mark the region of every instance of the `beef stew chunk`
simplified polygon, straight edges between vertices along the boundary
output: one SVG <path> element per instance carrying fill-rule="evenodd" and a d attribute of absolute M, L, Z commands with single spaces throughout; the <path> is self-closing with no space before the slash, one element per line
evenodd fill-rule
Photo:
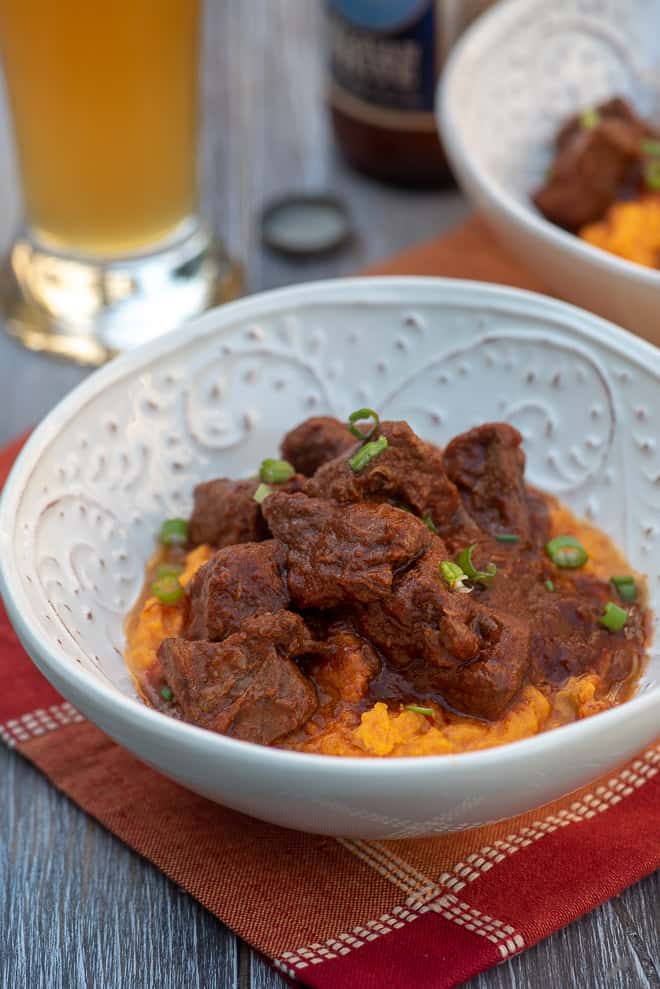
<path fill-rule="evenodd" d="M 332 417 L 313 417 L 306 420 L 285 435 L 281 445 L 281 451 L 283 458 L 294 466 L 297 472 L 310 477 L 325 463 L 356 447 L 358 441 L 350 432 L 346 424 Z"/>
<path fill-rule="evenodd" d="M 527 540 L 530 535 L 530 515 L 524 478 L 525 458 L 521 447 L 522 437 L 516 429 L 505 423 L 490 423 L 475 428 L 454 438 L 444 451 L 443 462 L 448 476 L 458 489 L 465 509 L 483 531 L 493 535 L 504 532 L 516 534 Z"/>
<path fill-rule="evenodd" d="M 192 545 L 206 544 L 219 548 L 241 543 L 256 542 L 267 538 L 268 533 L 259 506 L 254 499 L 254 494 L 259 483 L 259 479 L 237 480 L 219 478 L 196 485 L 194 492 L 194 506 L 189 525 L 189 538 Z"/>
<path fill-rule="evenodd" d="M 333 502 L 309 497 L 301 493 L 291 495 L 276 493 L 266 498 L 262 507 L 271 532 L 285 548 L 289 593 L 296 606 L 302 608 L 329 608 L 346 603 L 374 601 L 390 592 L 395 572 L 419 556 L 429 544 L 432 537 L 425 525 L 409 514 L 389 505 L 359 504 L 340 506 Z"/>
<path fill-rule="evenodd" d="M 188 588 L 189 605 L 188 618 L 184 633 L 188 638 L 215 641 L 241 629 L 246 618 L 265 612 L 275 612 L 287 607 L 290 600 L 282 570 L 285 556 L 282 546 L 272 539 L 259 543 L 244 543 L 221 549 L 197 571 Z"/>
<path fill-rule="evenodd" d="M 291 612 L 282 611 L 275 614 L 263 614 L 246 620 L 239 631 L 220 642 L 196 641 L 180 638 L 165 639 L 159 648 L 158 655 L 164 677 L 185 720 L 231 737 L 267 745 L 302 726 L 312 715 L 318 704 L 315 686 L 301 672 L 291 657 L 302 654 L 309 648 L 311 641 L 302 619 Z"/>
<path fill-rule="evenodd" d="M 592 126 L 585 127 L 582 113 L 571 119 L 561 130 L 557 139 L 557 154 L 544 184 L 533 197 L 533 201 L 544 216 L 552 222 L 575 233 L 584 225 L 598 220 L 619 197 L 623 186 L 633 179 L 642 155 L 641 140 L 652 132 L 621 99 L 613 99 L 593 110 L 596 123 Z"/>
<path fill-rule="evenodd" d="M 392 594 L 356 611 L 356 620 L 363 634 L 380 649 L 391 665 L 401 667 L 409 680 L 422 694 L 429 691 L 443 696 L 448 704 L 461 713 L 489 719 L 498 717 L 521 686 L 529 655 L 529 629 L 525 622 L 507 613 L 497 612 L 467 595 L 453 594 L 439 578 L 438 566 L 445 553 L 436 546 L 398 580 Z"/>
<path fill-rule="evenodd" d="M 384 436 L 388 442 L 387 448 L 362 470 L 357 473 L 351 469 L 348 456 L 344 455 L 322 466 L 304 488 L 310 495 L 342 502 L 354 502 L 364 500 L 388 500 L 411 510 L 420 517 L 428 517 L 441 534 L 457 528 L 466 534 L 476 534 L 476 527 L 463 511 L 457 488 L 445 474 L 441 451 L 435 446 L 420 439 L 405 422 L 382 422 L 375 436 Z"/>

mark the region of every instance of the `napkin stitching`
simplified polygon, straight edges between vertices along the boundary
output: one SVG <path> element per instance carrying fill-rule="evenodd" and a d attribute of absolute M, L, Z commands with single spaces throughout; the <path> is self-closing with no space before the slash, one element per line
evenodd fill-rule
<path fill-rule="evenodd" d="M 660 744 L 646 751 L 630 765 L 608 780 L 606 784 L 601 784 L 578 801 L 574 801 L 568 809 L 563 809 L 540 820 L 534 821 L 520 830 L 481 848 L 453 866 L 453 876 L 445 871 L 438 879 L 439 883 L 458 892 L 468 883 L 473 881 L 512 855 L 558 829 L 573 823 L 582 823 L 611 808 L 655 776 L 660 770 Z"/>
<path fill-rule="evenodd" d="M 292 979 L 297 971 L 342 956 L 402 927 L 431 911 L 439 914 L 449 921 L 495 944 L 503 960 L 523 950 L 526 943 L 521 933 L 503 921 L 481 912 L 454 894 L 520 850 L 561 828 L 586 822 L 614 806 L 652 779 L 660 770 L 660 744 L 646 751 L 632 763 L 571 805 L 481 848 L 455 864 L 449 872 L 443 872 L 436 882 L 377 841 L 369 842 L 358 839 L 336 839 L 344 848 L 398 888 L 408 894 L 405 903 L 396 905 L 387 913 L 325 940 L 282 953 L 273 963 Z"/>
<path fill-rule="evenodd" d="M 4 742 L 9 748 L 14 748 L 17 744 L 27 742 L 46 733 L 74 723 L 82 723 L 85 719 L 68 701 L 46 708 L 39 708 L 8 720 L 0 725 L 0 741 Z"/>

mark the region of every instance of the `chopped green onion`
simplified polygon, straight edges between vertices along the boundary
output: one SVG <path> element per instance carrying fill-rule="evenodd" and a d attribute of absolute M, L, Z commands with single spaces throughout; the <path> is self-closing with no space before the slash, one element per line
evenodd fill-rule
<path fill-rule="evenodd" d="M 558 536 L 554 538 L 547 543 L 545 548 L 548 555 L 554 564 L 561 568 L 577 568 L 582 566 L 588 561 L 588 554 L 580 543 L 574 536 Z"/>
<path fill-rule="evenodd" d="M 467 574 L 462 571 L 458 564 L 450 560 L 444 560 L 439 564 L 440 575 L 447 585 L 450 591 L 455 591 L 459 594 L 471 594 L 472 588 L 466 586 Z"/>
<path fill-rule="evenodd" d="M 490 563 L 485 571 L 481 571 L 477 570 L 472 562 L 472 554 L 475 549 L 477 544 L 475 543 L 460 552 L 457 556 L 457 562 L 462 570 L 471 581 L 488 586 L 492 581 L 497 572 L 497 568 L 494 563 Z"/>
<path fill-rule="evenodd" d="M 261 481 L 270 484 L 276 484 L 283 483 L 290 479 L 295 473 L 295 468 L 287 461 L 268 458 L 262 461 L 259 474 Z"/>
<path fill-rule="evenodd" d="M 166 545 L 182 545 L 186 543 L 188 538 L 188 521 L 182 518 L 172 518 L 163 522 L 159 535 L 160 542 Z"/>
<path fill-rule="evenodd" d="M 166 577 L 179 577 L 183 572 L 184 568 L 182 565 L 173 563 L 164 563 L 159 565 L 156 571 L 156 578 L 159 579 Z"/>
<path fill-rule="evenodd" d="M 495 535 L 496 541 L 502 543 L 516 543 L 520 541 L 520 535 L 513 533 L 499 533 Z"/>
<path fill-rule="evenodd" d="M 614 632 L 621 630 L 625 625 L 629 616 L 627 611 L 610 601 L 605 606 L 603 614 L 599 619 L 599 623 L 608 630 Z"/>
<path fill-rule="evenodd" d="M 409 711 L 423 715 L 432 716 L 434 712 L 432 708 L 420 706 L 413 704 L 404 706 L 404 710 Z"/>
<path fill-rule="evenodd" d="M 641 143 L 640 147 L 643 154 L 654 157 L 660 156 L 660 140 L 644 139 Z"/>
<path fill-rule="evenodd" d="M 627 602 L 634 602 L 637 597 L 637 588 L 635 580 L 632 576 L 613 576 L 610 578 L 611 582 L 615 587 L 621 600 Z"/>
<path fill-rule="evenodd" d="M 550 579 L 546 579 L 544 583 L 546 588 L 549 592 L 554 592 L 555 590 L 555 586 L 554 582 Z"/>
<path fill-rule="evenodd" d="M 444 560 L 439 565 L 441 575 L 451 590 L 457 590 L 464 593 L 470 590 L 465 587 L 465 583 L 467 576 L 459 565 L 450 560 Z"/>
<path fill-rule="evenodd" d="M 433 534 L 438 535 L 438 529 L 429 513 L 427 513 L 422 516 L 422 520 L 427 527 Z"/>
<path fill-rule="evenodd" d="M 253 498 L 258 504 L 262 504 L 262 503 L 272 492 L 271 486 L 265 483 L 260 483 L 256 489 L 254 493 Z"/>
<path fill-rule="evenodd" d="M 183 587 L 176 577 L 172 576 L 167 576 L 155 581 L 151 586 L 151 590 L 154 596 L 162 603 L 169 606 L 177 604 L 183 597 L 185 592 Z"/>
<path fill-rule="evenodd" d="M 647 163 L 644 170 L 644 179 L 647 187 L 654 191 L 660 190 L 660 160 L 653 159 Z"/>
<path fill-rule="evenodd" d="M 364 441 L 368 441 L 378 428 L 380 424 L 380 420 L 379 416 L 374 410 L 367 408 L 362 408 L 351 413 L 348 420 L 348 428 L 352 435 L 358 439 Z M 373 425 L 365 434 L 354 424 L 360 421 L 369 419 L 373 419 Z"/>
<path fill-rule="evenodd" d="M 164 685 L 160 690 L 160 695 L 162 699 L 169 703 L 173 700 L 173 693 L 171 689 L 168 685 Z"/>
<path fill-rule="evenodd" d="M 377 440 L 368 442 L 363 445 L 354 456 L 350 458 L 348 462 L 351 469 L 357 473 L 364 469 L 371 461 L 382 453 L 388 447 L 388 441 L 386 437 L 382 436 Z"/>
<path fill-rule="evenodd" d="M 588 130 L 592 129 L 600 123 L 601 118 L 599 112 L 593 108 L 589 108 L 582 112 L 580 116 L 580 123 L 583 129 Z"/>

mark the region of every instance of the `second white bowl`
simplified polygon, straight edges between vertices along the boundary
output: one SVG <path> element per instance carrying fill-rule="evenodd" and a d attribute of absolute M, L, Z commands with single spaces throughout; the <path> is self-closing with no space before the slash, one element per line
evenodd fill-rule
<path fill-rule="evenodd" d="M 660 116 L 660 35 L 657 4 L 641 0 L 576 2 L 572 0 L 506 0 L 478 20 L 466 33 L 449 58 L 438 91 L 438 117 L 445 147 L 458 180 L 504 243 L 558 295 L 600 314 L 660 345 L 660 271 L 646 268 L 596 248 L 547 221 L 533 206 L 529 195 L 540 185 L 551 158 L 554 135 L 569 115 L 613 95 L 625 96 L 642 115 L 657 121 Z"/>

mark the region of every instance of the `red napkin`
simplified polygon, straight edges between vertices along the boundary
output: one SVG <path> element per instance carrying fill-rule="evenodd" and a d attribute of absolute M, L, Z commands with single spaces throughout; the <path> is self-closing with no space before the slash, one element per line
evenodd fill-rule
<path fill-rule="evenodd" d="M 426 839 L 386 841 L 339 840 L 296 833 L 253 820 L 194 795 L 145 766 L 84 719 L 54 691 L 25 655 L 0 607 L 0 738 L 38 766 L 62 792 L 180 885 L 299 984 L 320 989 L 447 989 L 518 953 L 660 867 L 660 742 L 618 771 L 561 800 L 517 818 L 471 831 Z M 460 274 L 533 286 L 475 221 L 453 234 L 405 256 L 389 271 Z M 20 447 L 20 441 L 0 452 L 0 485 Z"/>

